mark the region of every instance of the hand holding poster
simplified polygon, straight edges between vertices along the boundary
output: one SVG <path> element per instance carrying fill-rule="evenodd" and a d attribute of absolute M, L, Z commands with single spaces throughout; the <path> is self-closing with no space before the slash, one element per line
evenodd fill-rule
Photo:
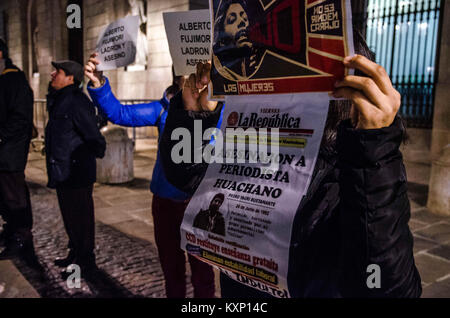
<path fill-rule="evenodd" d="M 139 16 L 130 16 L 118 20 L 110 24 L 100 36 L 97 45 L 96 50 L 99 54 L 98 58 L 101 63 L 97 67 L 98 71 L 112 70 L 132 64 L 135 60 L 137 39 L 139 23 Z"/>
<path fill-rule="evenodd" d="M 170 51 L 172 58 L 176 76 L 188 75 L 196 71 L 196 66 L 198 62 L 208 62 L 211 58 L 210 50 L 211 40 L 210 30 L 211 28 L 210 15 L 209 10 L 193 10 L 184 12 L 169 12 L 163 13 L 164 22 Z"/>
<path fill-rule="evenodd" d="M 284 93 L 325 92 L 332 91 L 334 82 L 346 74 L 342 61 L 344 57 L 353 53 L 353 37 L 351 25 L 350 1 L 340 0 L 210 0 L 210 8 L 213 19 L 213 66 L 211 75 L 213 90 L 212 98 L 223 99 L 223 95 L 276 94 Z"/>

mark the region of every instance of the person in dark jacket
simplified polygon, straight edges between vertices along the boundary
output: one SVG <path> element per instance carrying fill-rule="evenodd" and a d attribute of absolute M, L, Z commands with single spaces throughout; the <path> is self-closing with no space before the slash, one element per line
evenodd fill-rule
<path fill-rule="evenodd" d="M 331 103 L 324 136 L 311 183 L 297 210 L 293 225 L 290 248 L 290 259 L 287 281 L 292 297 L 419 297 L 421 293 L 421 279 L 415 265 L 413 254 L 413 238 L 408 225 L 410 209 L 406 185 L 406 174 L 399 148 L 405 132 L 402 122 L 397 114 L 401 101 L 400 94 L 394 89 L 386 72 L 382 67 L 369 60 L 369 51 L 361 36 L 355 35 L 355 51 L 360 54 L 343 59 L 345 67 L 355 69 L 360 75 L 348 76 L 337 83 L 333 96 L 344 98 L 352 103 L 339 101 Z M 194 194 L 206 171 L 207 163 L 191 163 L 175 164 L 171 158 L 171 149 L 179 141 L 171 139 L 172 130 L 183 127 L 194 133 L 194 119 L 201 120 L 203 130 L 215 127 L 224 105 L 207 100 L 210 69 L 210 64 L 199 63 L 196 74 L 191 75 L 182 92 L 172 99 L 165 128 L 160 145 L 163 167 L 169 181 L 183 191 Z M 221 274 L 221 285 L 222 297 L 268 297 L 268 295 L 240 284 Z M 381 270 L 381 287 L 370 289 L 367 284 L 368 275 L 367 270 L 370 264 L 377 264 Z"/>
<path fill-rule="evenodd" d="M 5 223 L 0 238 L 0 244 L 6 247 L 0 254 L 0 259 L 7 259 L 19 255 L 35 257 L 31 230 L 33 221 L 29 190 L 25 181 L 24 171 L 26 166 L 32 133 L 33 121 L 33 93 L 27 81 L 24 73 L 14 65 L 8 55 L 8 49 L 5 42 L 0 39 L 0 213 Z"/>
<path fill-rule="evenodd" d="M 201 210 L 194 219 L 193 226 L 194 227 L 224 236 L 225 234 L 225 220 L 222 214 L 219 210 L 220 206 L 223 204 L 224 198 L 224 194 L 219 193 L 215 195 L 210 203 L 209 209 L 205 210 Z"/>
<path fill-rule="evenodd" d="M 96 180 L 96 158 L 103 158 L 105 151 L 106 143 L 97 126 L 96 122 L 95 107 L 79 87 L 83 79 L 83 67 L 78 63 L 71 61 L 51 62 L 56 69 L 52 74 L 51 90 L 47 98 L 49 119 L 45 132 L 45 144 L 48 179 L 48 187 L 56 188 L 58 200 L 63 220 L 69 239 L 69 247 L 70 251 L 67 257 L 55 261 L 56 266 L 65 267 L 71 264 L 76 264 L 80 266 L 83 274 L 96 269 L 94 249 L 94 220 L 93 185 Z"/>
<path fill-rule="evenodd" d="M 152 204 L 152 211 L 155 239 L 162 269 L 164 274 L 166 295 L 169 298 L 186 298 L 186 257 L 184 251 L 180 247 L 181 236 L 179 230 L 190 196 L 170 184 L 167 180 L 161 166 L 160 156 L 158 152 L 149 189 L 153 193 Z M 174 85 L 166 89 L 163 98 L 155 102 L 131 105 L 123 105 L 116 98 L 111 90 L 108 78 L 104 77 L 102 73 L 96 70 L 96 66 L 100 62 L 96 59 L 97 53 L 93 53 L 85 67 L 85 74 L 90 80 L 87 89 L 93 101 L 112 123 L 129 127 L 157 126 L 160 137 L 164 128 L 168 111 L 169 102 L 173 95 L 177 93 L 179 89 L 175 82 L 182 83 L 185 77 L 174 77 Z M 212 267 L 189 255 L 188 259 L 191 267 L 192 276 L 191 280 L 194 290 L 194 298 L 214 298 L 215 290 L 214 273 Z"/>

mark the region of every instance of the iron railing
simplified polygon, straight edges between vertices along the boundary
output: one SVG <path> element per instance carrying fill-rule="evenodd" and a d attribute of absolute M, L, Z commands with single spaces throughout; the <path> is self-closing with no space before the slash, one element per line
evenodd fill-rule
<path fill-rule="evenodd" d="M 437 64 L 436 66 L 439 29 L 442 4 L 441 0 L 369 0 L 367 10 L 367 22 L 366 37 L 369 48 L 375 52 L 377 62 L 387 70 L 395 87 L 402 95 L 402 104 L 400 112 L 407 122 L 409 127 L 426 128 L 432 128 L 435 84 L 437 80 L 436 75 Z"/>

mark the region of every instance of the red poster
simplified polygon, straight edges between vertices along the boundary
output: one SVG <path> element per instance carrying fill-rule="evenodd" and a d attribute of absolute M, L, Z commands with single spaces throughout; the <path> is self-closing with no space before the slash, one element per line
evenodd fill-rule
<path fill-rule="evenodd" d="M 345 56 L 353 54 L 353 43 L 350 1 L 338 0 L 210 0 L 210 9 L 213 22 L 212 89 L 212 98 L 221 99 L 226 95 L 277 94 L 286 93 L 323 92 L 332 91 L 335 80 L 343 77 L 347 74 L 342 62 Z"/>

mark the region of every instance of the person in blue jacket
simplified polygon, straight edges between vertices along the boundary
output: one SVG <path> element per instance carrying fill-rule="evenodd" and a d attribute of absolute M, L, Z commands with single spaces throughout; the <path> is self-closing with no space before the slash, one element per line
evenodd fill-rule
<path fill-rule="evenodd" d="M 179 190 L 168 182 L 162 169 L 159 151 L 157 157 L 149 190 L 153 193 L 152 208 L 152 213 L 154 221 L 154 233 L 165 281 L 166 297 L 171 298 L 184 298 L 186 294 L 185 273 L 185 255 L 180 246 L 180 229 L 185 209 L 191 196 Z M 85 66 L 85 74 L 90 80 L 87 89 L 93 101 L 108 119 L 115 124 L 128 127 L 157 126 L 160 137 L 166 121 L 170 99 L 179 91 L 179 87 L 175 84 L 166 89 L 163 97 L 157 102 L 132 105 L 122 105 L 112 92 L 109 81 L 96 67 L 100 63 L 97 58 L 98 53 L 93 53 Z M 194 288 L 194 298 L 213 298 L 215 290 L 214 279 L 214 273 L 211 266 L 198 260 L 194 257 L 188 256 L 192 273 L 191 281 Z"/>

